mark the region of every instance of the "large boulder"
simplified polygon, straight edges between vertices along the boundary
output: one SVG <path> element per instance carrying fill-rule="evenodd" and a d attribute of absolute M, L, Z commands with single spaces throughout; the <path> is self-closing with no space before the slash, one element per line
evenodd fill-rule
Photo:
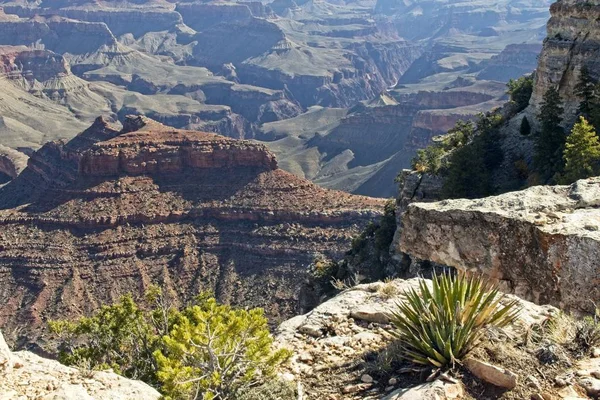
<path fill-rule="evenodd" d="M 591 311 L 594 302 L 600 301 L 600 262 L 600 208 L 600 177 L 586 180 L 581 180 L 569 186 L 540 186 L 488 198 L 471 200 L 461 199 L 427 203 L 412 203 L 402 217 L 402 229 L 395 244 L 396 251 L 410 254 L 419 259 L 431 261 L 463 270 L 483 274 L 500 283 L 506 291 L 515 293 L 521 297 L 539 304 L 551 304 L 564 309 Z"/>

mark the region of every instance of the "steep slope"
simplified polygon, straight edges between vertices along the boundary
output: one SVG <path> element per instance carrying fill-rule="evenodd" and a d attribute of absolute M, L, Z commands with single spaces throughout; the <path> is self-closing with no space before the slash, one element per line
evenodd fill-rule
<path fill-rule="evenodd" d="M 6 328 L 27 322 L 29 339 L 35 339 L 34 330 L 41 327 L 47 318 L 79 316 L 132 290 L 137 296 L 152 282 L 161 284 L 183 302 L 202 289 L 213 289 L 220 301 L 249 306 L 263 306 L 275 321 L 303 309 L 302 288 L 306 267 L 317 252 L 339 257 L 362 227 L 380 214 L 383 203 L 379 200 L 326 190 L 278 169 L 274 156 L 262 145 L 201 132 L 176 130 L 141 117 L 126 118 L 121 132 L 100 119 L 69 143 L 51 142 L 30 157 L 28 168 L 0 191 L 0 300 L 0 324 Z"/>

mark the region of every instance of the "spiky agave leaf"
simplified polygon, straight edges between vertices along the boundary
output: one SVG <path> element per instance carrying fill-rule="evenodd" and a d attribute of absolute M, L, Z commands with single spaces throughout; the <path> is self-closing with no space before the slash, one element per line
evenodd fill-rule
<path fill-rule="evenodd" d="M 451 275 L 448 271 L 433 277 L 430 287 L 425 280 L 421 280 L 417 289 L 412 288 L 405 293 L 406 301 L 397 305 L 396 310 L 392 312 L 392 323 L 396 328 L 394 333 L 400 343 L 401 356 L 407 360 L 419 364 L 441 367 L 451 364 L 465 357 L 480 341 L 486 328 L 491 327 L 504 327 L 515 321 L 520 310 L 517 300 L 506 300 L 505 295 L 500 293 L 498 289 L 485 282 L 481 276 Z"/>

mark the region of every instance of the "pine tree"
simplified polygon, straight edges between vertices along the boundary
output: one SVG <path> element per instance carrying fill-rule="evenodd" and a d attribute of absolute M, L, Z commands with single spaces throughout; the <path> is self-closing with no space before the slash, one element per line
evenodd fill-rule
<path fill-rule="evenodd" d="M 561 127 L 562 117 L 564 110 L 559 92 L 554 88 L 550 88 L 545 93 L 538 118 L 541 128 L 537 134 L 535 140 L 535 155 L 534 160 L 535 166 L 543 181 L 552 183 L 555 176 L 561 173 L 564 165 L 562 156 L 566 139 L 565 130 Z"/>
<path fill-rule="evenodd" d="M 585 118 L 589 118 L 591 110 L 591 103 L 593 100 L 595 93 L 595 84 L 589 72 L 588 68 L 584 66 L 581 70 L 580 78 L 578 83 L 574 89 L 575 94 L 582 99 L 578 109 L 579 113 L 585 117 Z"/>
<path fill-rule="evenodd" d="M 531 127 L 527 117 L 523 117 L 521 121 L 520 130 L 521 135 L 528 136 L 531 132 Z"/>
<path fill-rule="evenodd" d="M 577 180 L 592 176 L 598 173 L 598 168 L 600 161 L 600 142 L 593 127 L 584 117 L 580 117 L 579 121 L 575 124 L 570 134 L 567 139 L 563 156 L 565 164 L 564 173 L 561 179 L 561 183 L 565 184 L 569 184 Z"/>

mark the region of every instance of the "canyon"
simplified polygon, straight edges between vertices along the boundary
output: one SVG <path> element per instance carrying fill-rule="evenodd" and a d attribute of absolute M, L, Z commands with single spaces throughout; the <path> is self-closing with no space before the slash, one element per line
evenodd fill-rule
<path fill-rule="evenodd" d="M 309 265 L 318 253 L 338 258 L 364 226 L 381 214 L 383 200 L 327 190 L 279 169 L 275 157 L 264 145 L 202 132 L 173 129 L 145 117 L 125 117 L 123 128 L 114 127 L 106 119 L 98 118 L 93 125 L 71 140 L 49 142 L 29 157 L 27 168 L 0 190 L 0 297 L 4 305 L 0 310 L 0 322 L 8 339 L 23 344 L 40 339 L 39 332 L 50 318 L 71 318 L 88 313 L 130 291 L 139 296 L 150 283 L 158 283 L 183 304 L 202 290 L 212 290 L 220 301 L 249 307 L 264 306 L 271 320 L 276 322 L 311 306 L 316 301 L 303 287 Z M 7 336 L 18 326 L 25 326 L 18 337 Z"/>
<path fill-rule="evenodd" d="M 142 114 L 176 128 L 208 131 L 239 139 L 255 139 L 266 143 L 282 162 L 282 168 L 325 187 L 385 198 L 396 194 L 391 184 L 396 170 L 408 167 L 415 151 L 460 119 L 469 119 L 502 103 L 505 81 L 533 70 L 550 1 L 529 2 L 526 7 L 508 0 L 481 10 L 476 2 L 461 1 L 460 12 L 441 5 L 434 14 L 420 17 L 418 4 L 380 1 L 362 4 L 335 4 L 321 1 L 257 3 L 247 2 L 102 2 L 102 6 L 92 1 L 31 3 L 14 0 L 0 1 L 0 47 L 14 55 L 5 59 L 0 84 L 9 96 L 1 102 L 10 106 L 6 113 L 0 144 L 27 154 L 53 139 L 70 139 L 101 114 L 121 123 L 127 114 Z M 297 134 L 306 128 L 300 124 L 314 118 L 313 111 L 325 109 L 327 117 L 313 126 L 318 136 Z M 36 50 L 43 57 L 25 64 L 7 60 Z M 32 115 L 53 123 L 45 130 Z M 437 27 L 422 31 L 429 19 Z M 271 132 L 278 131 L 275 141 Z"/>

